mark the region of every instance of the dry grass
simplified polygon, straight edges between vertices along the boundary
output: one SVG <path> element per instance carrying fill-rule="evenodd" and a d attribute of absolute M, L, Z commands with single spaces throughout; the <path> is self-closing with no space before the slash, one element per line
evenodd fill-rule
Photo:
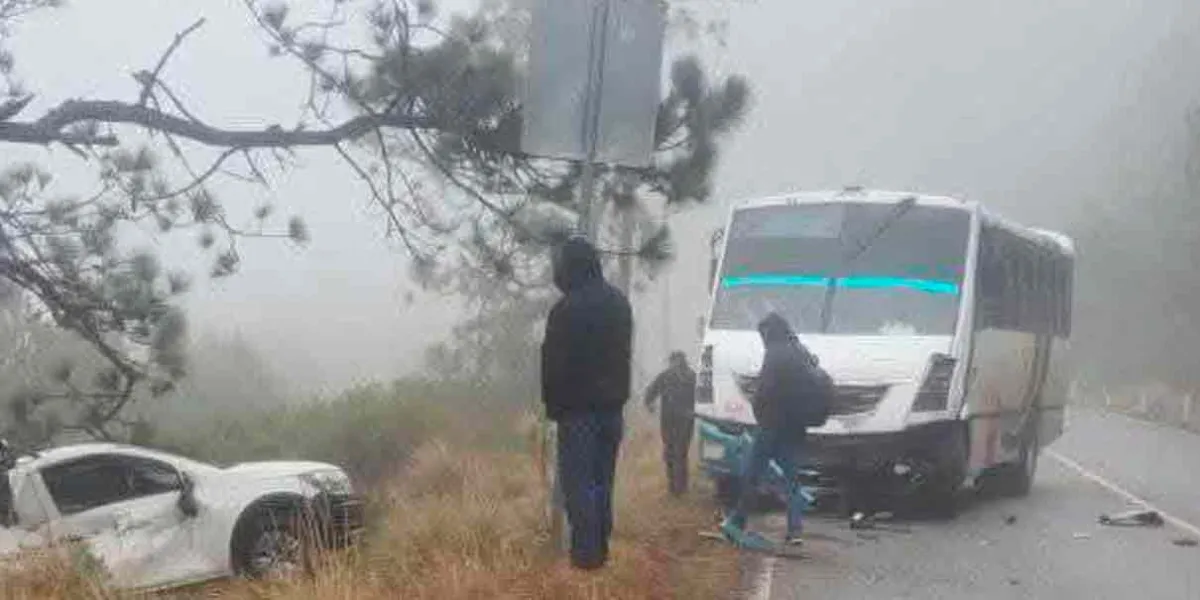
<path fill-rule="evenodd" d="M 207 586 L 188 595 L 237 599 L 291 598 L 302 599 L 353 599 L 552 598 L 556 599 L 727 598 L 738 582 L 738 557 L 725 546 L 703 542 L 696 532 L 713 524 L 713 510 L 700 491 L 684 502 L 671 502 L 666 496 L 657 437 L 651 428 L 635 427 L 623 448 L 618 484 L 618 501 L 612 559 L 607 568 L 595 573 L 576 572 L 549 551 L 545 512 L 545 488 L 536 459 L 529 454 L 467 451 L 445 442 L 428 442 L 415 453 L 404 475 L 375 495 L 375 510 L 380 517 L 367 544 L 351 555 L 326 558 L 313 578 L 268 583 L 230 582 Z M 18 585 L 11 579 L 5 583 L 5 598 L 101 598 L 106 593 L 76 578 L 44 574 Z M 37 585 L 40 580 L 74 583 Z"/>

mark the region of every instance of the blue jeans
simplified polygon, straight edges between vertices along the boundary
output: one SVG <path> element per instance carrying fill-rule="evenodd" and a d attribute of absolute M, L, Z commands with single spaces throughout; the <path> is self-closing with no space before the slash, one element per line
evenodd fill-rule
<path fill-rule="evenodd" d="M 741 490 L 736 508 L 728 517 L 730 522 L 740 529 L 745 529 L 747 516 L 755 499 L 760 481 L 767 472 L 773 459 L 783 472 L 787 488 L 787 532 L 789 536 L 799 534 L 802 529 L 802 515 L 805 501 L 801 493 L 801 485 L 797 476 L 799 454 L 803 447 L 804 433 L 765 428 L 758 431 L 742 466 Z"/>
<path fill-rule="evenodd" d="M 623 436 L 623 416 L 618 412 L 586 413 L 564 417 L 557 423 L 557 466 L 570 532 L 571 562 L 578 567 L 592 568 L 604 565 L 608 556 L 608 544 L 612 529 L 613 518 L 612 511 L 615 471 L 619 446 Z"/>

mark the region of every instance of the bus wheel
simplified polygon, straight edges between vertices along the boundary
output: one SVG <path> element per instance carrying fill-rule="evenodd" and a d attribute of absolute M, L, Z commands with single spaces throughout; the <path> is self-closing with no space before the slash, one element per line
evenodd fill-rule
<path fill-rule="evenodd" d="M 1000 466 L 990 480 L 997 494 L 1010 497 L 1022 497 L 1029 494 L 1035 477 L 1040 449 L 1036 426 L 1031 425 L 1023 437 L 1018 463 Z"/>

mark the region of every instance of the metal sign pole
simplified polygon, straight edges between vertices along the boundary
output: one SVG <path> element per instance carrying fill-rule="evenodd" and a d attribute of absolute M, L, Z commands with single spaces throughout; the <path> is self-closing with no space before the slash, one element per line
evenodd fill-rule
<path fill-rule="evenodd" d="M 589 70 L 586 94 L 584 119 L 582 124 L 587 153 L 583 165 L 579 193 L 580 215 L 580 227 L 587 239 L 593 242 L 597 241 L 601 211 L 597 209 L 594 197 L 597 146 L 602 106 L 602 92 L 604 84 L 605 59 L 607 50 L 609 17 L 611 0 L 602 0 L 599 4 L 593 7 L 592 28 L 588 56 Z"/>
<path fill-rule="evenodd" d="M 595 200 L 599 163 L 644 166 L 650 164 L 654 146 L 654 125 L 661 96 L 661 65 L 665 27 L 665 6 L 658 0 L 533 0 L 530 39 L 530 62 L 523 103 L 522 149 L 527 155 L 580 161 L 581 167 L 577 203 L 579 232 L 594 243 L 600 236 L 603 209 Z M 550 497 L 550 529 L 557 549 L 565 547 L 563 494 L 555 468 L 546 469 L 554 475 Z M 543 460 L 556 467 L 554 424 L 544 420 Z"/>

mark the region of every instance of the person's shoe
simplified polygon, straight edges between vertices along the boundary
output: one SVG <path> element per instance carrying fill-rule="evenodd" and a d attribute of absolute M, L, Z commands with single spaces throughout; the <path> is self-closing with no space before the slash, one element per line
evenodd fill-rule
<path fill-rule="evenodd" d="M 798 526 L 794 528 L 790 527 L 784 537 L 783 544 L 785 546 L 799 546 L 803 544 L 802 533 L 803 535 L 803 528 Z"/>

